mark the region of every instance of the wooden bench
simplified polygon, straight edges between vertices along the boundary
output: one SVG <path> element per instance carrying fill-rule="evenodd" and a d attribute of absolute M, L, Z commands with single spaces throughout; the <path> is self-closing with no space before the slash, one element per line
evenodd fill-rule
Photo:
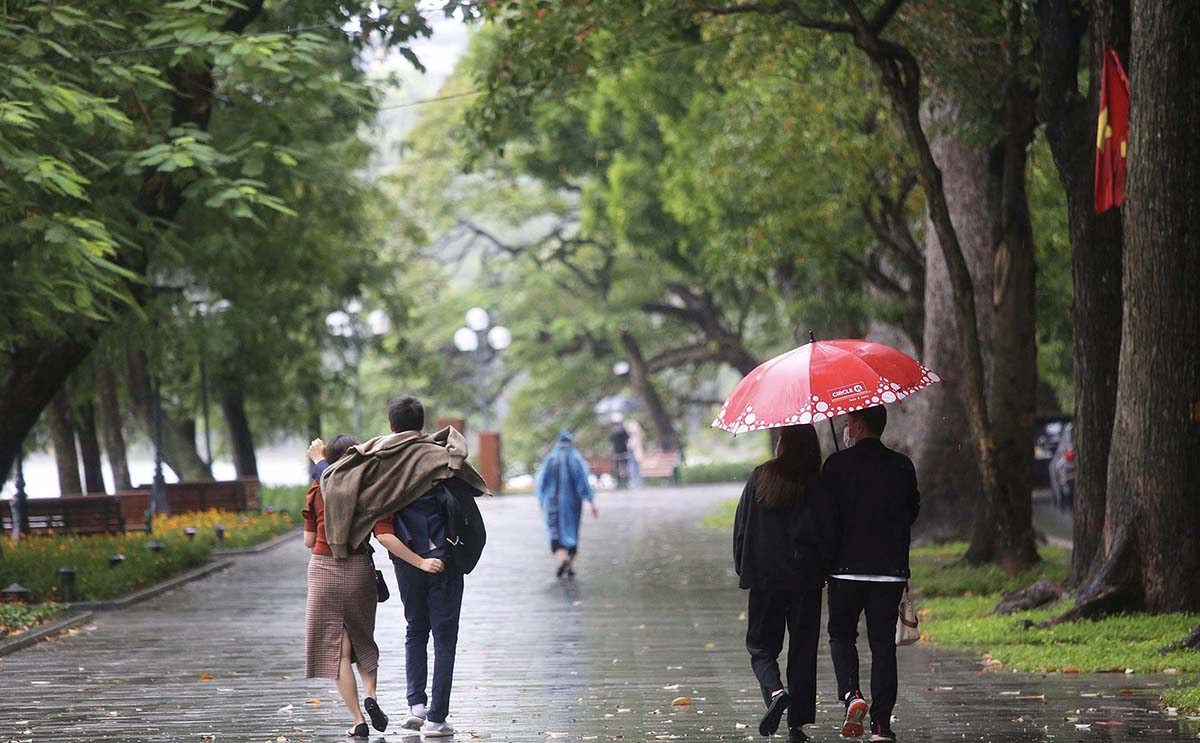
<path fill-rule="evenodd" d="M 640 465 L 640 473 L 643 479 L 656 478 L 666 478 L 677 484 L 680 478 L 680 466 L 682 462 L 682 453 L 678 451 L 658 451 L 646 450 Z"/>
<path fill-rule="evenodd" d="M 668 479 L 675 483 L 679 482 L 679 471 L 682 460 L 682 453 L 678 451 L 669 451 L 647 450 L 640 464 L 640 474 L 643 479 L 655 478 L 660 479 Z M 608 475 L 615 478 L 617 474 L 614 458 L 610 457 L 588 457 L 587 463 L 592 474 L 598 477 Z"/>
<path fill-rule="evenodd" d="M 115 496 L 101 495 L 81 495 L 55 498 L 26 499 L 27 520 L 30 533 L 92 534 L 103 533 L 124 533 L 126 526 L 120 499 Z M 12 530 L 13 516 L 13 502 L 9 500 L 0 501 L 0 529 L 7 533 Z"/>
<path fill-rule="evenodd" d="M 214 509 L 230 511 L 254 510 L 258 508 L 258 480 L 246 478 L 232 481 L 184 482 L 166 484 L 166 502 L 171 513 L 182 513 Z M 136 490 L 116 493 L 120 500 L 122 513 L 129 529 L 145 529 L 145 514 L 149 506 L 150 490 L 146 485 Z"/>

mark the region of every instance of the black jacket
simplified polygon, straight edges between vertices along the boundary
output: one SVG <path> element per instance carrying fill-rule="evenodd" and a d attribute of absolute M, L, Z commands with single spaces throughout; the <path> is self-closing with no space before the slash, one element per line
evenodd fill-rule
<path fill-rule="evenodd" d="M 755 499 L 756 488 L 760 467 L 752 473 L 745 486 L 736 512 L 733 536 L 734 563 L 739 579 L 739 587 L 745 589 L 789 590 L 819 588 L 824 584 L 835 545 L 831 538 L 835 525 L 835 513 L 826 491 L 815 478 L 807 484 L 803 501 L 791 509 L 769 510 Z"/>
<path fill-rule="evenodd" d="M 861 440 L 851 448 L 832 454 L 825 462 L 821 479 L 837 506 L 837 548 L 831 574 L 883 575 L 908 578 L 910 574 L 908 556 L 911 538 L 911 526 L 917 518 L 920 502 L 915 469 L 909 457 L 888 448 L 877 438 Z"/>

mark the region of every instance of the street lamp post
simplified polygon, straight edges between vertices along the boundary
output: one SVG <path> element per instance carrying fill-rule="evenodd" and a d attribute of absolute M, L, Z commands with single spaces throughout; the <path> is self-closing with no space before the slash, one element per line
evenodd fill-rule
<path fill-rule="evenodd" d="M 473 307 L 466 313 L 465 326 L 456 331 L 453 338 L 455 347 L 461 352 L 474 354 L 476 398 L 482 429 L 487 429 L 490 425 L 490 416 L 487 402 L 486 383 L 484 372 L 485 361 L 484 354 L 486 347 L 496 352 L 503 351 L 511 345 L 512 339 L 511 333 L 504 325 L 491 325 L 491 319 L 486 310 L 480 307 Z"/>
<path fill-rule="evenodd" d="M 199 369 L 201 389 L 201 402 L 204 432 L 206 463 L 211 473 L 214 459 L 212 453 L 207 370 L 207 319 L 209 315 L 225 311 L 232 305 L 228 300 L 222 299 L 209 304 L 206 293 L 198 291 L 184 292 L 188 300 L 192 302 L 194 311 L 193 315 L 199 326 Z"/>
<path fill-rule="evenodd" d="M 160 383 L 156 377 L 152 383 L 152 388 L 154 411 L 154 444 L 155 468 L 145 520 L 147 533 L 152 532 L 154 516 L 158 513 L 168 514 L 169 510 L 165 492 L 165 481 L 163 469 L 164 460 L 162 450 L 163 414 L 162 410 L 161 387 Z"/>
<path fill-rule="evenodd" d="M 387 313 L 380 309 L 371 310 L 364 315 L 362 303 L 358 300 L 350 300 L 344 309 L 329 313 L 326 317 L 326 326 L 331 335 L 344 339 L 347 343 L 348 351 L 346 359 L 353 368 L 353 399 L 354 435 L 360 439 L 362 435 L 361 375 L 360 369 L 367 339 L 385 334 L 391 328 Z"/>

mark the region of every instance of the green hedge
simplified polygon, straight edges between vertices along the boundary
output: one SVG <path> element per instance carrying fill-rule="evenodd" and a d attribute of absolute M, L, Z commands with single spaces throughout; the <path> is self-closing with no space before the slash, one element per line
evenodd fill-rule
<path fill-rule="evenodd" d="M 33 605 L 0 603 L 0 639 L 22 631 L 26 629 L 55 619 L 63 613 L 64 609 L 62 605 L 51 603 L 37 604 Z"/>
<path fill-rule="evenodd" d="M 680 473 L 680 484 L 696 484 L 744 482 L 760 462 L 725 462 L 694 465 L 682 465 Z"/>
<path fill-rule="evenodd" d="M 299 515 L 305 505 L 305 499 L 308 489 L 308 485 L 297 485 L 295 486 L 265 486 L 260 489 L 259 498 L 263 509 L 272 508 L 278 511 L 285 510 L 297 520 L 301 517 Z"/>

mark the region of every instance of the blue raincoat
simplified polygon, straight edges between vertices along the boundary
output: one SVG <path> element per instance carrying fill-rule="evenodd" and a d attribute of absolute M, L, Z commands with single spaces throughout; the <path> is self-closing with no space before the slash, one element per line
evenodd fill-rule
<path fill-rule="evenodd" d="M 541 463 L 535 479 L 536 494 L 540 502 L 549 539 L 567 549 L 577 548 L 583 500 L 594 500 L 594 493 L 588 481 L 588 469 L 582 454 L 573 446 L 571 436 L 564 432 L 559 435 L 558 442 Z"/>

